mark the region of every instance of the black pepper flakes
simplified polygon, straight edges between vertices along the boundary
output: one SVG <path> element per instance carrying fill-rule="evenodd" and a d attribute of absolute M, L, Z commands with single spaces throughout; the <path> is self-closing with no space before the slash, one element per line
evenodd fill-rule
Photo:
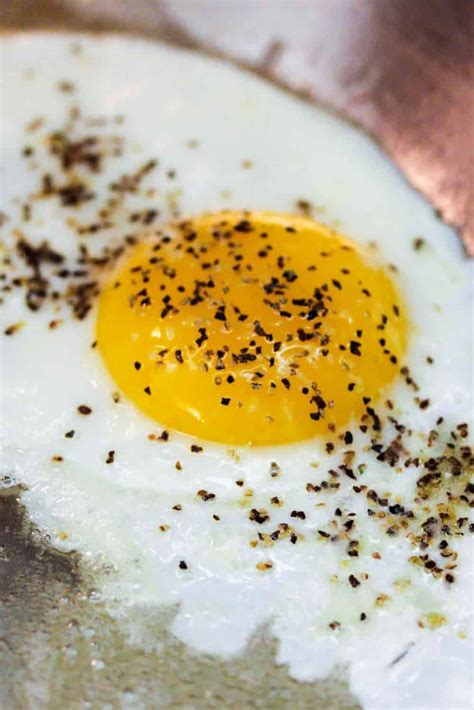
<path fill-rule="evenodd" d="M 262 524 L 270 520 L 270 517 L 266 510 L 260 509 L 260 510 L 253 508 L 249 513 L 248 519 L 259 524 Z"/>
<path fill-rule="evenodd" d="M 235 225 L 234 226 L 234 231 L 244 233 L 248 233 L 252 231 L 252 226 L 249 220 L 244 219 L 240 221 Z"/>
<path fill-rule="evenodd" d="M 7 336 L 11 336 L 18 332 L 24 325 L 24 323 L 23 322 L 19 322 L 11 325 L 6 328 L 5 327 L 4 334 Z"/>
<path fill-rule="evenodd" d="M 358 588 L 356 587 L 360 586 L 360 582 L 352 573 L 348 578 L 349 583 L 350 583 L 353 588 Z"/>
<path fill-rule="evenodd" d="M 270 465 L 270 475 L 273 479 L 279 476 L 281 471 L 280 467 L 278 463 L 274 461 L 272 461 Z"/>
<path fill-rule="evenodd" d="M 413 240 L 413 247 L 415 251 L 419 251 L 423 248 L 425 244 L 425 240 L 422 238 L 418 237 Z"/>
<path fill-rule="evenodd" d="M 351 340 L 349 344 L 351 354 L 355 355 L 356 356 L 361 356 L 361 352 L 360 350 L 361 346 L 361 342 Z"/>
<path fill-rule="evenodd" d="M 85 416 L 90 415 L 92 412 L 92 408 L 87 405 L 86 405 L 82 404 L 84 405 L 79 405 L 77 409 L 78 413 Z"/>
<path fill-rule="evenodd" d="M 294 518 L 298 518 L 304 520 L 306 519 L 306 514 L 302 511 L 293 510 L 290 515 L 290 517 Z"/>
<path fill-rule="evenodd" d="M 205 503 L 216 498 L 216 495 L 204 489 L 200 489 L 199 491 L 198 489 L 197 496 L 202 499 Z"/>

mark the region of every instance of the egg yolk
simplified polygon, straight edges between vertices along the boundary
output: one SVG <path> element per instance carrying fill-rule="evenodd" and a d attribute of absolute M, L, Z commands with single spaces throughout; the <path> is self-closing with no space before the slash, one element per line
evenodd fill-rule
<path fill-rule="evenodd" d="M 161 425 L 204 439 L 231 444 L 275 445 L 307 439 L 337 431 L 365 415 L 398 375 L 407 340 L 407 318 L 392 279 L 358 246 L 326 227 L 306 218 L 275 213 L 222 212 L 170 225 L 132 247 L 101 291 L 98 310 L 97 343 L 106 365 L 117 386 L 139 409 Z"/>

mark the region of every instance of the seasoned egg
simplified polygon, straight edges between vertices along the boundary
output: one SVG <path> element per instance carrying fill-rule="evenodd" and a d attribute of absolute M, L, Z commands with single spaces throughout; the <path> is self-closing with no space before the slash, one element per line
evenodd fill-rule
<path fill-rule="evenodd" d="M 194 54 L 126 38 L 24 35 L 2 40 L 2 165 L 1 365 L 2 475 L 27 486 L 22 498 L 32 519 L 61 550 L 77 550 L 94 571 L 98 593 L 129 630 L 133 609 L 175 609 L 168 630 L 196 650 L 228 658 L 244 652 L 251 636 L 265 628 L 277 641 L 277 657 L 299 681 L 323 677 L 344 665 L 354 693 L 366 707 L 467 707 L 470 701 L 469 652 L 471 577 L 469 505 L 471 501 L 469 271 L 457 239 L 363 134 L 321 109 L 306 104 L 240 69 Z M 147 617 L 132 631 L 136 644 L 150 638 Z"/>
<path fill-rule="evenodd" d="M 386 273 L 346 239 L 310 220 L 289 215 L 222 213 L 179 223 L 138 244 L 101 291 L 97 325 L 97 343 L 109 371 L 123 392 L 146 414 L 160 423 L 201 438 L 231 444 L 279 445 L 333 432 L 363 414 L 368 402 L 377 399 L 397 375 L 405 348 L 407 325 L 395 287 Z"/>

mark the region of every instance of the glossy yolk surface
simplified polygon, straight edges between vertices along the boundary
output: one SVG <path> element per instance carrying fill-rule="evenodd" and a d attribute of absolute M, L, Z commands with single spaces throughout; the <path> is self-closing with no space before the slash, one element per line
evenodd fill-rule
<path fill-rule="evenodd" d="M 272 213 L 227 213 L 204 216 L 170 226 L 132 248 L 101 292 L 97 324 L 98 348 L 115 383 L 138 408 L 161 425 L 205 439 L 232 444 L 270 445 L 302 440 L 347 427 L 354 418 L 361 418 L 397 376 L 407 340 L 407 317 L 391 278 L 350 241 L 310 219 Z"/>

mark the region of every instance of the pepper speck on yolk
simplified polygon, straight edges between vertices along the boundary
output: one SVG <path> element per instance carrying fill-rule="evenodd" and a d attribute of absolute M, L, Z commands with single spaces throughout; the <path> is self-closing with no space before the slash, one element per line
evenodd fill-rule
<path fill-rule="evenodd" d="M 382 268 L 373 264 L 358 246 L 331 230 L 306 218 L 274 213 L 246 213 L 224 212 L 174 224 L 132 247 L 104 287 L 100 297 L 97 324 L 98 348 L 115 383 L 136 406 L 159 424 L 204 439 L 233 444 L 275 445 L 307 439 L 339 430 L 364 414 L 368 405 L 375 403 L 398 375 L 407 340 L 407 317 L 393 282 Z"/>

